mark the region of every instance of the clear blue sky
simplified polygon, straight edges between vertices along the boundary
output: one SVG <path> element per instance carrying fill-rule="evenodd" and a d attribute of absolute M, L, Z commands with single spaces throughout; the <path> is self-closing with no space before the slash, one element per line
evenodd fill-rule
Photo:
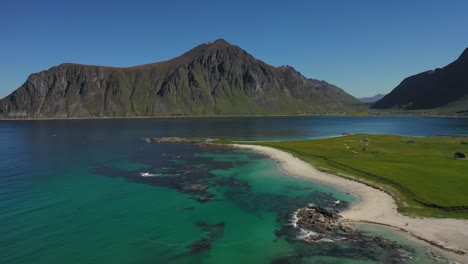
<path fill-rule="evenodd" d="M 427 70 L 444 66 L 458 57 L 468 45 L 468 1 L 461 0 L 439 1 L 346 1 L 253 1 L 210 1 L 204 0 L 188 1 L 109 1 L 64 1 L 2 0 L 0 7 L 0 97 L 4 97 L 22 84 L 29 74 L 40 71 L 65 62 L 114 66 L 130 66 L 164 60 L 177 56 L 197 45 L 215 39 L 222 38 L 243 48 L 257 58 L 275 66 L 287 64 L 294 67 L 307 77 L 321 79 L 337 85 L 353 95 L 360 97 L 389 92 L 405 77 Z"/>

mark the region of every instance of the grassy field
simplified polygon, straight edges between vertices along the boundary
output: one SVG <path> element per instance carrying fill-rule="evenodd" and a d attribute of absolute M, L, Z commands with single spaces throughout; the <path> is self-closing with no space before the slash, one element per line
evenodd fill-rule
<path fill-rule="evenodd" d="M 254 142 L 254 144 L 273 147 L 290 153 L 312 164 L 321 170 L 327 171 L 345 177 L 350 177 L 370 185 L 384 189 L 396 198 L 398 206 L 400 212 L 411 215 L 441 217 L 461 218 L 468 219 L 468 159 L 454 159 L 454 152 L 461 152 L 468 155 L 468 145 L 464 144 L 468 139 L 462 138 L 420 138 L 390 135 L 351 135 L 347 136 L 323 139 L 277 142 Z"/>

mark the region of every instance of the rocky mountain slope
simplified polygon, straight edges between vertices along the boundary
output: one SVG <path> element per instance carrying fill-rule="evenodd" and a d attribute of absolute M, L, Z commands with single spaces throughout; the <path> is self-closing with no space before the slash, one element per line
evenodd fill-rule
<path fill-rule="evenodd" d="M 372 106 L 372 108 L 377 109 L 398 108 L 411 110 L 420 109 L 429 109 L 446 106 L 459 100 L 463 100 L 468 94 L 468 47 L 458 59 L 443 68 L 439 68 L 431 71 L 427 71 L 404 79 L 394 90 Z"/>
<path fill-rule="evenodd" d="M 163 62 L 126 68 L 119 68 L 73 64 L 63 64 L 42 72 L 30 75 L 25 83 L 10 95 L 0 101 L 0 117 L 58 117 L 62 118 L 73 117 L 113 117 L 136 116 L 197 115 L 230 115 L 318 113 L 346 111 L 359 104 L 358 100 L 337 87 L 326 82 L 312 79 L 307 79 L 291 67 L 287 66 L 276 68 L 256 59 L 240 48 L 221 39 L 216 41 L 203 44 L 176 58 Z"/>

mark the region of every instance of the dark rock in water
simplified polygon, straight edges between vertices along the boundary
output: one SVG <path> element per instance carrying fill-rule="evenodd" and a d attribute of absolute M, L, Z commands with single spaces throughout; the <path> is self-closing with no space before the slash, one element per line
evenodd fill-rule
<path fill-rule="evenodd" d="M 296 215 L 297 219 L 296 224 L 295 222 L 296 227 L 305 229 L 310 230 L 316 233 L 316 234 L 305 237 L 306 241 L 316 241 L 321 239 L 328 238 L 339 233 L 343 230 L 348 230 L 348 227 L 347 227 L 341 223 L 341 216 L 335 211 L 328 210 L 324 208 L 315 206 L 308 206 L 297 211 Z"/>
<path fill-rule="evenodd" d="M 347 225 L 337 211 L 331 210 L 317 206 L 308 206 L 297 211 L 295 215 L 295 221 L 292 225 L 296 228 L 307 234 L 302 236 L 303 240 L 309 243 L 324 242 L 333 242 L 337 241 L 344 242 L 348 241 L 359 244 L 361 248 L 379 248 L 379 250 L 383 250 L 392 256 L 392 260 L 401 261 L 408 256 L 405 252 L 409 251 L 409 250 L 395 242 L 379 236 L 372 236 L 366 235 L 361 232 L 354 229 Z M 283 235 L 285 231 L 279 232 L 278 230 L 277 235 Z"/>
<path fill-rule="evenodd" d="M 199 142 L 193 143 L 193 144 L 205 150 L 218 150 L 229 149 L 233 149 L 233 147 L 229 145 L 225 144 L 220 144 L 207 141 L 201 141 L 203 142 Z"/>
<path fill-rule="evenodd" d="M 200 203 L 205 203 L 210 201 L 213 197 L 214 196 L 203 196 L 201 197 L 200 197 L 196 200 Z"/>
<path fill-rule="evenodd" d="M 144 138 L 142 139 L 148 143 L 198 143 L 205 142 L 207 143 L 212 142 L 217 139 L 208 138 L 202 139 L 181 138 L 179 138 L 181 137 L 156 137 L 152 138 Z"/>
<path fill-rule="evenodd" d="M 251 159 L 258 160 L 263 159 L 267 159 L 271 158 L 267 155 L 259 153 L 252 153 L 254 154 L 250 154 L 249 157 Z"/>
<path fill-rule="evenodd" d="M 190 138 L 168 137 L 156 137 L 152 138 L 143 138 L 144 141 L 148 143 L 160 144 L 161 143 L 185 143 L 192 144 L 198 147 L 205 149 L 213 150 L 214 149 L 232 149 L 233 147 L 226 144 L 222 144 L 214 143 L 214 141 L 218 139 L 213 138 L 195 139 Z"/>
<path fill-rule="evenodd" d="M 213 242 L 223 237 L 225 224 L 224 222 L 220 222 L 215 224 L 211 224 L 204 222 L 199 222 L 195 225 L 206 233 L 206 237 L 203 237 L 200 239 L 191 243 L 191 244 L 186 247 L 190 250 L 189 254 L 195 254 L 206 251 L 210 250 L 212 247 L 212 242 Z"/>
<path fill-rule="evenodd" d="M 192 185 L 187 185 L 183 187 L 184 190 L 189 191 L 205 191 L 207 188 L 207 186 L 203 184 L 190 184 Z"/>
<path fill-rule="evenodd" d="M 386 250 L 396 250 L 400 249 L 401 246 L 396 242 L 394 241 L 390 241 L 382 237 L 378 236 L 377 237 L 373 237 L 369 240 L 371 241 L 365 241 L 369 243 L 365 243 L 363 244 L 367 244 L 371 243 L 380 247 Z"/>
<path fill-rule="evenodd" d="M 207 236 L 212 240 L 216 240 L 221 238 L 224 234 L 225 223 L 224 222 L 220 222 L 215 224 L 211 224 L 204 222 L 198 222 L 196 225 L 204 231 L 207 232 Z"/>
<path fill-rule="evenodd" d="M 190 253 L 194 254 L 197 253 L 204 251 L 210 250 L 212 248 L 210 240 L 207 238 L 202 238 L 202 239 L 195 241 L 188 246 L 186 247 L 190 249 Z"/>
<path fill-rule="evenodd" d="M 461 158 L 466 158 L 466 155 L 460 152 L 456 152 L 454 155 L 455 160 L 456 159 Z"/>

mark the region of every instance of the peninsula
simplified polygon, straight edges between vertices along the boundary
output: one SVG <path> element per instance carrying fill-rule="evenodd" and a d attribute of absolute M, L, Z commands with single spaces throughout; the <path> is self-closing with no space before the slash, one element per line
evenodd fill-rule
<path fill-rule="evenodd" d="M 412 138 L 397 136 L 359 135 L 313 140 L 274 142 L 257 142 L 234 144 L 235 147 L 250 149 L 267 155 L 276 160 L 281 168 L 292 175 L 306 178 L 323 183 L 356 195 L 359 201 L 341 214 L 347 222 L 375 224 L 392 228 L 430 247 L 440 250 L 451 258 L 464 263 L 468 260 L 468 202 L 464 191 L 460 189 L 468 183 L 462 172 L 468 170 L 468 160 L 449 156 L 450 149 L 462 149 L 468 152 L 468 146 L 460 143 L 464 140 L 449 138 Z M 394 166 L 389 174 L 382 171 L 382 164 L 396 158 L 406 159 L 407 171 L 394 172 L 400 168 Z M 419 155 L 421 150 L 432 144 L 440 146 L 436 151 L 446 148 L 442 153 L 427 152 L 426 158 L 433 165 L 423 167 L 421 159 L 411 160 Z M 363 157 L 368 155 L 381 156 L 375 158 L 372 165 L 360 163 Z M 445 179 L 438 181 L 435 176 L 442 169 L 446 171 Z M 435 189 L 427 187 L 428 182 L 438 186 L 438 191 L 431 192 Z M 435 173 L 426 174 L 426 180 L 421 180 L 420 176 L 429 170 Z M 456 167 L 445 167 L 444 162 L 454 163 Z M 433 204 L 417 201 L 423 197 Z M 379 170 L 383 173 L 371 175 L 374 170 Z M 351 163 L 347 163 L 349 156 L 355 157 Z M 411 169 L 412 165 L 419 168 L 415 170 Z M 411 154 L 406 148 L 412 148 Z M 447 153 L 447 157 L 443 157 L 443 152 Z M 406 182 L 404 178 L 411 179 Z M 366 150 L 361 146 L 367 146 Z M 443 160 L 437 163 L 437 159 Z"/>

